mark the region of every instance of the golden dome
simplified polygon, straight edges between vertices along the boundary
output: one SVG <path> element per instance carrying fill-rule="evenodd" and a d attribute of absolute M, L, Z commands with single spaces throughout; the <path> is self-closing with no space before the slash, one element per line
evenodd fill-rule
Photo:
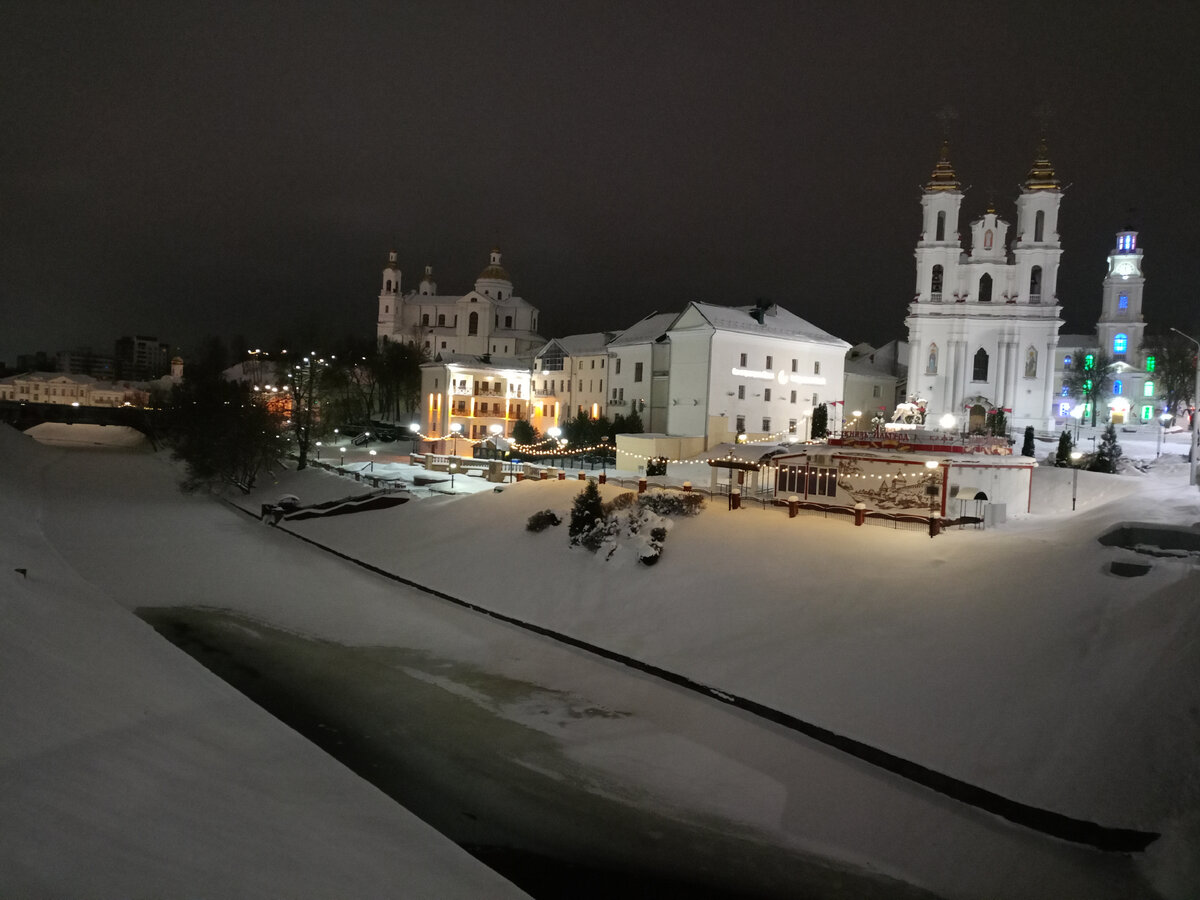
<path fill-rule="evenodd" d="M 947 139 L 942 145 L 939 161 L 934 168 L 929 181 L 925 187 L 925 192 L 944 191 L 958 191 L 961 187 L 949 158 L 949 145 Z"/>
<path fill-rule="evenodd" d="M 1035 160 L 1028 174 L 1024 187 L 1024 191 L 1045 190 L 1060 190 L 1061 186 L 1052 164 L 1048 158 L 1048 151 L 1044 137 L 1039 143 L 1036 154 Z"/>

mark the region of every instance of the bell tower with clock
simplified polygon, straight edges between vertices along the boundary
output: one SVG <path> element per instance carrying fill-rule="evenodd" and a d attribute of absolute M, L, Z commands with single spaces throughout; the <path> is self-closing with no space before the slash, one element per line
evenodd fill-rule
<path fill-rule="evenodd" d="M 1140 349 L 1144 337 L 1145 323 L 1142 311 L 1143 292 L 1145 281 L 1142 270 L 1142 251 L 1137 245 L 1137 232 L 1129 228 L 1116 233 L 1116 247 L 1108 254 L 1108 271 L 1103 283 L 1103 294 L 1101 314 L 1097 323 L 1097 337 L 1101 352 L 1110 355 L 1118 362 L 1125 362 L 1136 369 L 1140 369 L 1141 354 Z"/>

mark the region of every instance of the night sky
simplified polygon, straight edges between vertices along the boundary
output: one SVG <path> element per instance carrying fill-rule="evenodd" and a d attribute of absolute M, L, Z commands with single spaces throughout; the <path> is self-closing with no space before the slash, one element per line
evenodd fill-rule
<path fill-rule="evenodd" d="M 1015 224 L 1014 198 L 1033 158 L 1045 109 L 1049 155 L 1066 185 L 1059 228 L 1065 250 L 1059 284 L 1066 333 L 1092 329 L 1114 232 L 1132 221 L 1145 253 L 1147 322 L 1200 331 L 1195 184 L 1200 153 L 1200 4 L 1087 4 L 546 2 L 292 3 L 49 2 L 5 3 L 0 33 L 0 360 L 88 344 L 106 353 L 120 334 L 153 334 L 187 354 L 208 334 L 245 337 L 252 346 L 373 334 L 380 275 L 389 248 L 398 250 L 407 290 L 432 263 L 442 293 L 465 293 L 497 244 L 518 293 L 540 309 L 543 336 L 626 327 L 651 311 L 674 311 L 691 299 L 738 305 L 765 296 L 852 343 L 905 337 L 903 320 L 914 289 L 913 250 L 920 227 L 919 192 L 937 158 L 946 107 L 952 160 L 967 191 L 961 230 L 989 204 Z"/>

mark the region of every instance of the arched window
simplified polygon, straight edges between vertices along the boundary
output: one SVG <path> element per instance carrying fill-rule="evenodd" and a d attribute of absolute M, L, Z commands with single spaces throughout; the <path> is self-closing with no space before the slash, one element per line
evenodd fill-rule
<path fill-rule="evenodd" d="M 1121 395 L 1123 391 L 1123 385 L 1121 379 L 1115 379 L 1112 386 L 1112 391 L 1114 395 Z"/>
<path fill-rule="evenodd" d="M 1064 367 L 1069 367 L 1072 363 L 1072 355 L 1068 354 L 1064 356 L 1063 361 Z"/>
<path fill-rule="evenodd" d="M 935 240 L 940 242 L 945 240 L 945 229 L 946 215 L 944 211 L 939 211 L 937 215 L 936 225 Z"/>
<path fill-rule="evenodd" d="M 386 282 L 386 289 L 385 287 L 386 292 L 391 292 L 392 287 L 392 283 L 390 279 L 389 278 Z"/>
<path fill-rule="evenodd" d="M 1039 209 L 1035 216 L 1035 225 L 1034 242 L 1042 242 L 1044 238 L 1045 212 Z"/>
<path fill-rule="evenodd" d="M 992 229 L 985 230 L 984 239 L 984 250 L 991 250 L 993 245 L 993 233 Z"/>
<path fill-rule="evenodd" d="M 1128 339 L 1126 333 L 1117 333 L 1113 339 L 1113 354 L 1125 354 L 1127 351 Z"/>
<path fill-rule="evenodd" d="M 1038 355 L 1037 351 L 1033 346 L 1029 346 L 1026 353 L 1025 368 L 1025 377 L 1030 378 L 1036 377 L 1037 373 L 1037 369 Z"/>
<path fill-rule="evenodd" d="M 1092 370 L 1095 365 L 1095 358 L 1093 354 L 1086 354 L 1084 358 L 1084 371 Z"/>
<path fill-rule="evenodd" d="M 986 273 L 980 277 L 978 291 L 978 298 L 979 302 L 990 302 L 992 298 L 992 285 L 993 283 L 991 275 Z"/>
<path fill-rule="evenodd" d="M 927 359 L 927 365 L 926 374 L 936 374 L 938 365 L 938 348 L 936 343 L 931 343 Z"/>
<path fill-rule="evenodd" d="M 471 312 L 469 316 L 468 325 L 468 335 L 476 335 L 478 332 L 478 312 Z"/>
<path fill-rule="evenodd" d="M 980 382 L 987 381 L 988 377 L 988 368 L 989 358 L 987 352 L 981 347 L 974 356 L 973 365 L 973 381 Z"/>
<path fill-rule="evenodd" d="M 1152 381 L 1145 381 L 1143 388 L 1143 396 L 1148 397 L 1153 397 L 1154 393 L 1155 383 Z"/>
<path fill-rule="evenodd" d="M 931 292 L 934 296 L 934 300 L 940 300 L 940 296 L 942 291 L 943 275 L 943 267 L 940 265 L 934 265 L 932 269 L 931 280 Z"/>
<path fill-rule="evenodd" d="M 513 316 L 505 316 L 505 327 L 510 329 L 513 325 Z"/>
<path fill-rule="evenodd" d="M 1031 270 L 1029 289 L 1031 303 L 1040 303 L 1040 298 L 1042 286 L 1042 267 L 1034 265 Z"/>
<path fill-rule="evenodd" d="M 445 314 L 438 314 L 438 326 L 445 326 Z"/>
<path fill-rule="evenodd" d="M 1118 298 L 1118 309 L 1124 311 L 1128 309 L 1128 295 L 1125 293 L 1121 293 Z"/>

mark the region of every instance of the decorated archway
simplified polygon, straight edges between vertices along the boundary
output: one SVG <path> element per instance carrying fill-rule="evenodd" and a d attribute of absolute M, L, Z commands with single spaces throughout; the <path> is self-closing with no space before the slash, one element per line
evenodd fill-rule
<path fill-rule="evenodd" d="M 977 403 L 969 407 L 968 412 L 968 432 L 973 433 L 982 432 L 986 426 L 987 408 L 981 404 Z"/>

